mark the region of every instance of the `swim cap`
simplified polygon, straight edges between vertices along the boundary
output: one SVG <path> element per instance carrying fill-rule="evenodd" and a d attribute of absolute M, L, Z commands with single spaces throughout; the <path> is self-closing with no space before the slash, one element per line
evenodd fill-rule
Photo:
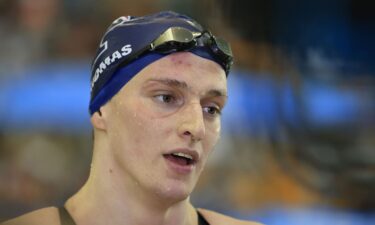
<path fill-rule="evenodd" d="M 171 53 L 178 51 L 189 51 L 200 56 L 214 61 L 221 65 L 228 75 L 232 60 L 230 47 L 222 47 L 222 43 L 218 41 L 198 23 L 189 17 L 175 12 L 167 11 L 141 17 L 124 16 L 117 19 L 111 24 L 105 33 L 101 41 L 92 64 L 91 73 L 91 94 L 89 110 L 91 115 L 112 98 L 128 81 L 149 64 Z M 205 32 L 209 34 L 207 38 L 201 44 L 194 41 L 194 46 L 187 48 L 180 48 L 181 44 L 172 47 L 170 43 L 166 46 L 172 49 L 167 51 L 160 49 L 153 49 L 154 41 L 169 29 L 173 28 L 172 32 L 193 35 L 198 34 L 200 35 Z M 221 49 L 230 53 L 223 54 Z M 206 49 L 206 45 L 211 47 Z"/>

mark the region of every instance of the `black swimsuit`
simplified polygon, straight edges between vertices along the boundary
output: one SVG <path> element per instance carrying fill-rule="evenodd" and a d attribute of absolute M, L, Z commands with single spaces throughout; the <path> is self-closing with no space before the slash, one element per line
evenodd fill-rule
<path fill-rule="evenodd" d="M 197 211 L 198 217 L 198 225 L 209 225 L 209 224 L 202 215 L 199 211 Z"/>
<path fill-rule="evenodd" d="M 61 225 L 76 225 L 73 219 L 69 213 L 65 208 L 66 207 L 58 207 L 59 211 L 61 223 Z M 198 225 L 209 225 L 209 224 L 199 212 L 200 211 L 197 211 L 198 217 Z"/>
<path fill-rule="evenodd" d="M 69 213 L 66 209 L 65 207 L 60 207 L 58 208 L 60 217 L 61 225 L 76 225 L 73 219 Z"/>

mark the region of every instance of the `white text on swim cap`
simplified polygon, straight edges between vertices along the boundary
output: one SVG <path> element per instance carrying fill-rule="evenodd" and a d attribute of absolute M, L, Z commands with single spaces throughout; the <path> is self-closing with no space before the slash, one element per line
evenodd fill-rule
<path fill-rule="evenodd" d="M 108 56 L 101 62 L 97 68 L 96 67 L 95 73 L 92 79 L 91 86 L 91 90 L 97 81 L 102 73 L 106 70 L 106 68 L 118 60 L 132 52 L 132 49 L 130 44 L 126 44 L 128 45 L 125 45 L 119 50 L 114 51 L 113 53 Z"/>

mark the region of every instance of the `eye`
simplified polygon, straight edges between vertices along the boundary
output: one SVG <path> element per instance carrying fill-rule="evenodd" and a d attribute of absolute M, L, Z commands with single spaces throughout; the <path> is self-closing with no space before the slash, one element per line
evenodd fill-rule
<path fill-rule="evenodd" d="M 176 100 L 175 97 L 169 94 L 160 94 L 153 97 L 155 98 L 155 99 L 161 102 L 168 103 L 170 103 Z"/>
<path fill-rule="evenodd" d="M 203 107 L 203 112 L 208 114 L 208 115 L 212 117 L 219 116 L 221 113 L 221 109 L 219 107 L 213 106 L 206 106 L 208 107 Z"/>

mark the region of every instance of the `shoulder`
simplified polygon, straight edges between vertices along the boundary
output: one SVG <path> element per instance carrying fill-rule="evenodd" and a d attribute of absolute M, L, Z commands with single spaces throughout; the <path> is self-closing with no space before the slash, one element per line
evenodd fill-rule
<path fill-rule="evenodd" d="M 60 225 L 60 221 L 58 209 L 55 207 L 46 207 L 48 208 L 44 208 L 37 210 L 31 212 L 20 216 L 2 223 L 0 225 Z"/>
<path fill-rule="evenodd" d="M 224 215 L 210 210 L 204 209 L 199 208 L 198 210 L 209 223 L 213 225 L 262 225 L 259 223 L 253 222 L 235 219 L 235 218 Z"/>

